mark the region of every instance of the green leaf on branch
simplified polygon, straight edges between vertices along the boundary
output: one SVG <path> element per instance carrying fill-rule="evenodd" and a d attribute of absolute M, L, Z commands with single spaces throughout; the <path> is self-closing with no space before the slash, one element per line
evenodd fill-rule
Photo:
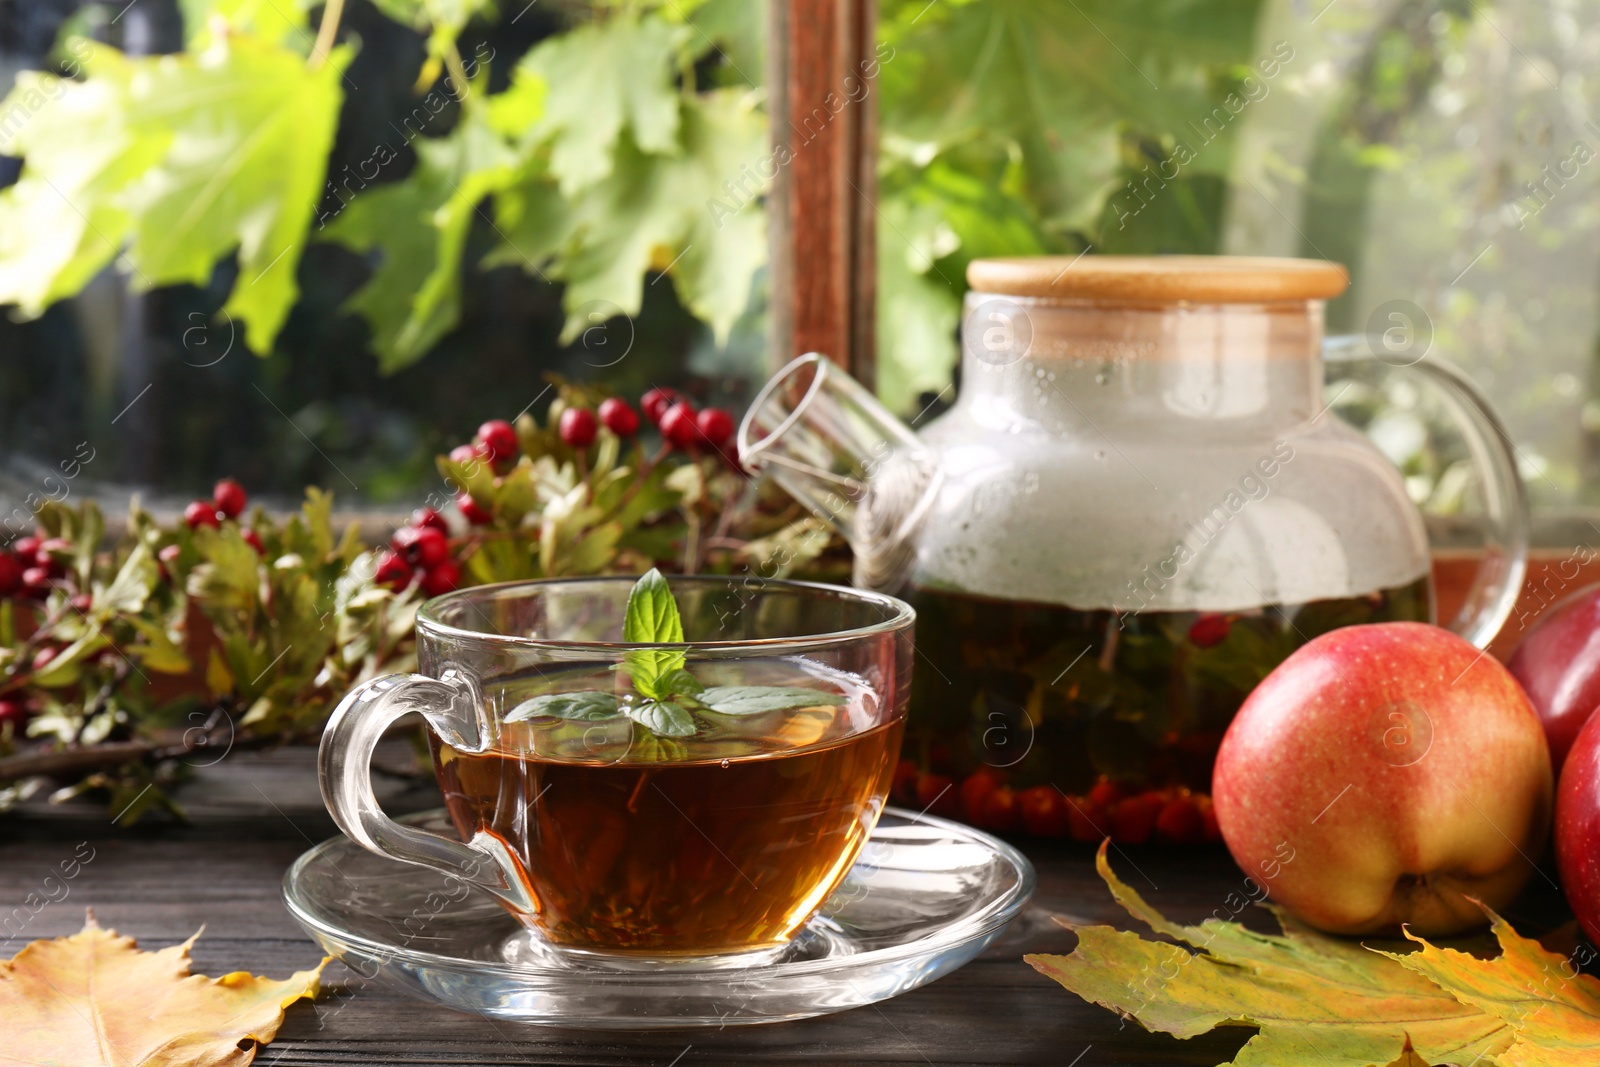
<path fill-rule="evenodd" d="M 295 52 L 241 35 L 217 42 L 205 52 L 132 59 L 105 45 L 94 45 L 82 64 L 86 80 L 72 83 L 41 74 L 21 79 L 0 112 L 28 116 L 0 145 L 0 151 L 25 157 L 20 181 L 0 194 L 0 301 L 15 303 L 29 316 L 80 288 L 121 252 L 136 290 L 185 282 L 204 285 L 221 257 L 237 252 L 239 273 L 223 313 L 242 322 L 245 343 L 260 354 L 268 352 L 298 294 L 295 273 L 324 176 L 342 95 L 339 81 L 352 53 L 340 47 L 315 71 Z"/>
<path fill-rule="evenodd" d="M 492 0 L 374 0 L 374 5 L 389 18 L 428 35 L 427 44 L 428 59 L 418 76 L 415 91 L 422 92 L 437 79 L 446 56 L 453 51 L 460 34 L 472 17 L 492 7 Z"/>
<path fill-rule="evenodd" d="M 89 656 L 111 645 L 111 640 L 98 629 L 81 637 L 55 655 L 44 668 L 35 673 L 31 679 L 32 684 L 45 688 L 57 688 L 70 685 L 78 681 L 82 667 Z"/>
<path fill-rule="evenodd" d="M 298 49 L 308 54 L 314 39 L 307 14 L 311 8 L 322 6 L 322 0 L 178 0 L 183 21 L 186 46 L 195 50 L 203 49 L 218 40 L 217 28 L 221 26 L 224 36 L 248 34 L 268 42 Z"/>
<path fill-rule="evenodd" d="M 447 138 L 413 140 L 418 159 L 415 170 L 402 182 L 381 186 L 354 198 L 327 230 L 325 237 L 361 252 L 378 252 L 381 258 L 371 278 L 345 303 L 345 310 L 361 315 L 369 324 L 382 371 L 390 374 L 419 360 L 459 321 L 462 251 L 481 200 L 510 183 L 514 158 L 502 139 L 485 122 L 482 108 L 468 108 L 458 126 Z"/>
<path fill-rule="evenodd" d="M 186 674 L 193 667 L 186 653 L 174 638 L 159 622 L 134 615 L 126 621 L 145 639 L 126 648 L 126 653 L 145 669 L 160 673 L 175 674 Z"/>
<path fill-rule="evenodd" d="M 673 83 L 680 53 L 694 33 L 689 27 L 672 25 L 658 18 L 639 19 L 623 16 L 579 27 L 541 42 L 519 63 L 518 77 L 545 85 L 542 114 L 529 134 L 532 141 L 550 144 L 550 172 L 568 198 L 614 173 L 613 156 L 624 128 L 632 134 L 632 143 L 645 153 L 668 155 L 678 154 L 679 94 Z"/>
<path fill-rule="evenodd" d="M 568 198 L 563 198 L 540 163 L 530 162 L 519 182 L 496 200 L 504 243 L 484 261 L 488 266 L 515 265 L 565 282 L 564 305 L 569 315 L 561 340 L 566 344 L 592 323 L 584 310 L 599 301 L 632 316 L 640 311 L 646 270 L 669 273 L 683 306 L 712 326 L 717 342 L 722 344 L 749 302 L 753 277 L 766 260 L 765 217 L 757 200 L 769 183 L 760 176 L 772 152 L 766 142 L 766 124 L 750 94 L 725 90 L 682 99 L 679 153 L 672 155 L 651 154 L 626 135 L 617 137 L 611 173 Z"/>
<path fill-rule="evenodd" d="M 882 61 L 883 129 L 893 135 L 942 147 L 978 139 L 996 139 L 1013 145 L 1023 161 L 1019 186 L 1051 225 L 1061 230 L 1089 227 L 1118 177 L 1120 128 L 1182 136 L 1195 116 L 1205 116 L 1219 100 L 1205 67 L 1249 62 L 1261 5 L 1253 0 L 1157 0 L 1136 5 L 1117 0 L 1088 0 L 1064 6 L 1049 0 L 999 0 L 928 7 L 920 0 L 894 0 L 883 10 L 881 35 L 890 51 Z"/>
<path fill-rule="evenodd" d="M 133 614 L 142 610 L 148 597 L 160 580 L 160 568 L 144 543 L 137 543 L 110 583 L 93 601 L 96 610 L 105 613 L 122 613 Z"/>

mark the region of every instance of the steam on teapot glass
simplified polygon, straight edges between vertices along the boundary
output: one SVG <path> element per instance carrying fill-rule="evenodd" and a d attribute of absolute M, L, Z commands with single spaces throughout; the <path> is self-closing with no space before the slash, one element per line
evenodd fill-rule
<path fill-rule="evenodd" d="M 1326 364 L 1375 363 L 1363 338 L 1323 341 L 1323 302 L 1345 291 L 1348 276 L 1338 264 L 1286 258 L 1081 256 L 977 260 L 969 267 L 959 396 L 951 409 L 915 433 L 826 357 L 810 353 L 785 366 L 757 396 L 738 431 L 741 456 L 841 531 L 854 548 L 856 584 L 905 596 L 918 609 L 917 661 L 906 753 L 922 773 L 960 780 L 985 766 L 1020 786 L 1047 782 L 1074 796 L 1186 791 L 1205 797 L 1217 743 L 1247 691 L 1297 646 L 1339 625 L 1392 619 L 1429 620 L 1433 613 L 1428 537 L 1399 472 L 1371 442 L 1332 413 L 1323 395 Z M 1479 470 L 1487 548 L 1464 608 L 1448 625 L 1484 648 L 1510 613 L 1524 573 L 1526 501 L 1504 430 L 1472 384 L 1446 364 L 1426 358 L 1402 369 L 1439 390 Z"/>

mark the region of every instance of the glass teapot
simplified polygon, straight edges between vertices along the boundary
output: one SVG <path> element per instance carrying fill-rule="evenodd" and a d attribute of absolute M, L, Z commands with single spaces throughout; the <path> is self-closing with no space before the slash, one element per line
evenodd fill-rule
<path fill-rule="evenodd" d="M 1429 546 L 1422 519 L 1399 473 L 1369 440 L 1336 417 L 1323 397 L 1325 363 L 1379 362 L 1362 338 L 1323 343 L 1323 303 L 1348 285 L 1343 267 L 1320 261 L 1254 258 L 1079 256 L 976 260 L 969 266 L 959 395 L 952 408 L 915 434 L 827 358 L 811 353 L 785 366 L 757 396 L 739 428 L 740 455 L 845 534 L 854 549 L 856 584 L 905 596 L 919 611 L 914 685 L 903 781 L 926 795 L 947 785 L 934 809 L 1017 830 L 1005 796 L 1038 785 L 1060 791 L 1077 827 L 1131 841 L 1207 833 L 1210 766 L 1222 734 L 1247 692 L 1295 648 L 1328 629 L 1359 622 L 1433 617 Z M 1478 391 L 1457 371 L 1379 344 L 1381 358 L 1440 389 L 1479 470 L 1488 546 L 1454 630 L 1485 648 L 1511 611 L 1524 574 L 1527 502 L 1505 434 Z M 1193 811 L 1164 821 L 1159 813 L 1179 801 Z M 998 800 L 959 804 L 999 788 Z"/>

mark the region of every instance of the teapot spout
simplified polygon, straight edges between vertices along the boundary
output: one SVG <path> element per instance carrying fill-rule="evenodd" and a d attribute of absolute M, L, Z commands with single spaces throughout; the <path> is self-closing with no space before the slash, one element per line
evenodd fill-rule
<path fill-rule="evenodd" d="M 937 456 L 913 432 L 835 363 L 818 353 L 807 353 L 783 367 L 761 390 L 742 420 L 738 435 L 739 454 L 747 469 L 767 473 L 817 517 L 842 533 L 853 548 L 856 586 L 886 592 L 899 590 L 915 566 L 917 537 L 943 478 Z"/>

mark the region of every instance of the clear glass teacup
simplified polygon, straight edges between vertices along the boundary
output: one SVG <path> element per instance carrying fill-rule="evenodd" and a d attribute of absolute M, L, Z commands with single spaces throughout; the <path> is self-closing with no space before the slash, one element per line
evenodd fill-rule
<path fill-rule="evenodd" d="M 912 665 L 914 612 L 893 597 L 839 587 L 744 577 L 672 577 L 667 584 L 681 616 L 682 641 L 624 642 L 632 578 L 594 578 L 511 583 L 459 591 L 427 602 L 417 614 L 418 673 L 375 678 L 352 691 L 335 710 L 323 738 L 319 763 L 323 796 L 337 824 L 355 841 L 377 854 L 446 872 L 490 892 L 560 955 L 603 962 L 740 964 L 770 958 L 800 931 L 847 873 L 883 809 L 899 754 Z M 379 809 L 370 780 L 370 756 L 385 730 L 410 711 L 424 716 L 440 787 L 460 841 L 394 822 Z"/>

